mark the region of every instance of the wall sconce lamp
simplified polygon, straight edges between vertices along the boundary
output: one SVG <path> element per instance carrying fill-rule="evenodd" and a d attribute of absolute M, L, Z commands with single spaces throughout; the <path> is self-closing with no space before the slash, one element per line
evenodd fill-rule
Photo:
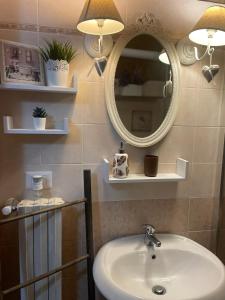
<path fill-rule="evenodd" d="M 209 83 L 218 72 L 219 70 L 219 65 L 212 65 L 212 56 L 214 51 L 214 47 L 221 46 L 225 45 L 225 7 L 221 6 L 211 6 L 205 11 L 203 15 L 195 26 L 191 33 L 189 35 L 189 39 L 195 43 L 200 45 L 207 46 L 207 47 L 204 53 L 200 58 L 197 47 L 194 47 L 194 51 L 196 60 L 200 60 L 204 58 L 208 54 L 210 57 L 210 66 L 204 66 L 202 70 L 203 74 Z"/>
<path fill-rule="evenodd" d="M 162 50 L 158 58 L 159 58 L 160 61 L 165 64 L 170 65 L 170 62 L 167 54 L 165 50 Z"/>
<path fill-rule="evenodd" d="M 124 28 L 124 24 L 120 15 L 113 1 L 114 0 L 86 0 L 86 2 L 83 9 L 79 20 L 77 25 L 77 29 L 81 32 L 86 34 L 99 36 L 98 44 L 99 52 L 99 57 L 95 58 L 95 66 L 97 71 L 100 76 L 103 74 L 106 64 L 107 60 L 106 56 L 102 56 L 103 48 L 103 36 L 117 33 L 121 32 Z"/>
<path fill-rule="evenodd" d="M 165 83 L 163 87 L 163 97 L 166 98 L 172 95 L 173 88 L 172 75 L 172 71 L 170 67 L 169 67 L 168 72 L 169 70 L 169 79 L 165 81 Z M 166 65 L 170 66 L 171 64 L 168 56 L 165 50 L 163 49 L 159 55 L 158 57 L 159 61 Z"/>
<path fill-rule="evenodd" d="M 77 29 L 82 32 L 87 34 L 96 35 L 108 35 L 118 33 L 124 29 L 124 24 L 120 15 L 113 1 L 114 0 L 86 0 L 86 2 L 79 20 L 77 25 Z"/>

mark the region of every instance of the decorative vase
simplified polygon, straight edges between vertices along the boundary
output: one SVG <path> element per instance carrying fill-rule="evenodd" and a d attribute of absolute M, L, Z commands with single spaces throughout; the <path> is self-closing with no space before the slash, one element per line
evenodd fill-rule
<path fill-rule="evenodd" d="M 128 154 L 124 153 L 116 153 L 114 157 L 113 163 L 113 167 L 112 169 L 113 173 L 113 177 L 122 179 L 128 177 L 129 172 L 128 159 Z"/>
<path fill-rule="evenodd" d="M 69 72 L 69 65 L 67 61 L 63 60 L 53 60 L 49 59 L 45 64 L 45 68 L 47 84 L 49 86 L 54 86 L 67 87 L 68 78 Z"/>
<path fill-rule="evenodd" d="M 33 121 L 34 129 L 37 130 L 45 130 L 46 126 L 46 118 L 39 118 L 33 117 Z"/>

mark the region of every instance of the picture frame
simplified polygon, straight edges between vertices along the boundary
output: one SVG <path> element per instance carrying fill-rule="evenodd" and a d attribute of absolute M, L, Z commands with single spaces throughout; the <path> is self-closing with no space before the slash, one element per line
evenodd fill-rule
<path fill-rule="evenodd" d="M 132 112 L 132 119 L 131 130 L 134 131 L 142 131 L 140 132 L 151 131 L 152 129 L 152 111 L 148 110 L 149 111 L 140 111 L 135 110 L 133 111 Z"/>
<path fill-rule="evenodd" d="M 19 84 L 38 85 L 45 86 L 44 73 L 43 62 L 41 56 L 39 52 L 39 48 L 35 46 L 6 40 L 0 40 L 0 51 L 1 79 L 1 83 L 14 83 Z"/>

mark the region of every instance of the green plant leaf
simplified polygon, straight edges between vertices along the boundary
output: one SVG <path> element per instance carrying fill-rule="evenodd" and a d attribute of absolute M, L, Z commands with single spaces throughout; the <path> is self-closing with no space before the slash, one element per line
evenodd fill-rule
<path fill-rule="evenodd" d="M 33 109 L 33 114 L 31 115 L 35 118 L 46 118 L 48 115 L 46 111 L 43 107 L 35 107 L 37 108 Z"/>
<path fill-rule="evenodd" d="M 40 53 L 44 61 L 46 62 L 50 59 L 55 60 L 64 60 L 70 63 L 75 56 L 76 54 L 76 50 L 74 49 L 73 48 L 70 41 L 65 42 L 65 43 L 55 40 L 54 40 L 50 42 L 45 40 L 46 44 L 45 48 L 40 48 Z"/>

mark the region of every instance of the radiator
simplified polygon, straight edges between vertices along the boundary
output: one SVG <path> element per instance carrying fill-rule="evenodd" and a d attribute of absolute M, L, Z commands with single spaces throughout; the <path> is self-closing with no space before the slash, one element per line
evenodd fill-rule
<path fill-rule="evenodd" d="M 55 210 L 50 212 L 37 215 L 33 217 L 29 217 L 19 221 L 19 243 L 20 265 L 20 281 L 21 283 L 34 277 L 52 270 L 62 265 L 62 217 L 61 210 Z M 62 283 L 61 274 L 60 272 L 42 280 L 26 288 L 21 289 L 21 300 L 62 300 Z M 36 201 L 28 200 L 24 200 L 19 203 L 18 208 L 19 214 L 30 213 L 41 209 L 50 208 L 54 206 L 63 204 L 65 202 L 60 198 L 43 199 L 35 200 Z"/>

